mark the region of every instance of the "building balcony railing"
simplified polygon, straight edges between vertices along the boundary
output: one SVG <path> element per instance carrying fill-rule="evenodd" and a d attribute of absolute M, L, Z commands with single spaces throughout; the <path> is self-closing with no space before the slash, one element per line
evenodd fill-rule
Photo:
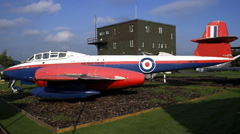
<path fill-rule="evenodd" d="M 88 44 L 93 44 L 98 41 L 98 39 L 94 37 L 92 38 L 88 38 L 87 41 Z"/>
<path fill-rule="evenodd" d="M 101 39 L 99 39 L 95 37 L 92 38 L 88 38 L 87 41 L 87 43 L 90 45 L 94 45 L 105 44 L 106 42 L 107 41 L 103 41 L 102 37 Z"/>

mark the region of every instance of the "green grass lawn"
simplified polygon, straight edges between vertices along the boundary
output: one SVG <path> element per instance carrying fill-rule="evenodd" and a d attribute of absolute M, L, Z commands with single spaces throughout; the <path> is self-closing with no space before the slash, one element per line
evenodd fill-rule
<path fill-rule="evenodd" d="M 225 133 L 235 134 L 240 133 L 240 87 L 228 88 L 226 89 L 218 87 L 209 87 L 194 85 L 186 85 L 180 87 L 189 90 L 193 90 L 202 88 L 207 89 L 203 91 L 199 90 L 200 94 L 204 95 L 208 95 L 211 90 L 217 88 L 217 89 L 227 91 L 218 95 L 212 96 L 208 98 L 201 100 L 180 104 L 173 105 L 156 110 L 136 116 L 134 116 L 103 124 L 90 126 L 67 132 L 64 134 L 80 133 L 84 133 L 88 134 L 93 133 L 99 134 L 114 133 L 130 133 L 128 134 L 137 133 L 150 133 L 177 134 L 197 134 L 195 133 L 204 134 L 222 134 L 227 134 Z M 18 134 L 47 133 L 52 133 L 45 128 L 38 125 L 13 108 L 9 105 L 1 101 L 0 102 L 0 123 L 9 133 L 13 134 L 17 133 Z M 216 73 L 211 73 L 211 77 L 226 77 L 233 78 L 240 77 L 240 72 L 218 72 Z M 164 100 L 158 100 L 153 98 L 152 100 L 148 100 L 153 103 L 157 103 L 160 101 L 164 104 Z M 167 89 L 173 85 L 169 85 L 160 84 L 156 85 Z M 165 90 L 159 90 L 155 92 L 169 93 Z M 6 85 L 0 85 L 0 89 L 6 89 Z M 173 74 L 177 77 L 186 76 L 181 74 Z M 23 89 L 28 90 L 32 88 L 32 86 L 28 86 Z M 62 116 L 61 113 L 59 116 L 55 116 L 57 121 Z M 146 83 L 142 86 L 148 87 L 150 83 Z M 177 99 L 185 101 L 185 98 L 175 98 Z M 196 75 L 189 75 L 186 77 L 195 77 Z M 206 76 L 210 76 L 207 73 Z"/>
<path fill-rule="evenodd" d="M 16 81 L 15 86 L 21 87 L 22 89 L 22 90 L 27 91 L 29 91 L 34 88 L 38 86 L 34 84 L 30 85 L 23 85 L 21 86 L 20 81 Z M 12 89 L 8 88 L 8 84 L 7 80 L 4 84 L 0 84 L 0 90 L 10 90 Z"/>
<path fill-rule="evenodd" d="M 172 134 L 194 134 L 198 133 L 215 134 L 225 134 L 229 133 L 236 134 L 240 132 L 240 89 L 234 88 L 235 89 L 230 89 L 226 92 L 219 95 L 213 96 L 206 99 L 193 102 L 183 103 L 185 104 L 179 104 L 163 108 L 159 110 L 155 110 L 147 113 L 136 116 L 126 118 L 112 122 L 107 123 L 93 126 L 85 127 L 74 131 L 76 133 L 86 134 L 93 133 L 101 134 L 112 133 L 116 133 L 123 134 L 121 133 L 133 134 L 143 133 Z M 64 134 L 69 134 L 73 132 L 73 131 L 67 132 Z"/>
<path fill-rule="evenodd" d="M 0 123 L 8 133 L 13 134 L 30 134 L 34 133 L 39 134 L 43 134 L 52 133 L 48 129 L 40 126 L 39 125 L 28 118 L 20 112 L 11 106 L 0 100 Z M 24 91 L 28 91 L 33 88 L 37 86 L 35 85 L 23 85 L 22 87 Z M 8 84 L 6 81 L 5 84 L 0 84 L 0 90 L 10 90 L 12 89 L 8 89 Z M 17 86 L 21 86 L 20 83 L 20 81 L 17 81 L 15 85 Z M 16 99 L 11 97 L 11 99 L 17 101 Z"/>
<path fill-rule="evenodd" d="M 48 129 L 40 126 L 28 118 L 20 112 L 15 109 L 11 106 L 0 100 L 0 109 L 1 107 L 0 114 L 0 122 L 1 124 L 8 133 L 13 134 L 44 134 L 51 133 Z"/>

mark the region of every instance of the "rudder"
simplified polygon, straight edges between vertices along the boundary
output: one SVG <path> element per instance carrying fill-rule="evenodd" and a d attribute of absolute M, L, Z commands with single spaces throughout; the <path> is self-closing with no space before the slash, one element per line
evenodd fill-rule
<path fill-rule="evenodd" d="M 222 21 L 213 21 L 208 24 L 202 37 L 202 38 L 193 39 L 192 41 L 195 42 L 199 43 L 194 55 L 195 56 L 199 56 L 218 57 L 222 57 L 231 58 L 233 57 L 232 54 L 230 42 L 235 41 L 233 40 L 239 39 L 235 36 L 228 36 L 228 33 L 226 23 Z"/>

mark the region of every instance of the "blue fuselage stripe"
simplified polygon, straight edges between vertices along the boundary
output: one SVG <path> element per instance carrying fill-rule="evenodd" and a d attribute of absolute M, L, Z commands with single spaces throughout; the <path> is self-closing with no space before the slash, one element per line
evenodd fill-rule
<path fill-rule="evenodd" d="M 42 67 L 36 67 L 34 68 L 23 68 L 14 70 L 4 71 L 4 75 L 9 77 L 13 79 L 20 80 L 29 81 L 33 81 L 33 78 L 34 80 L 36 70 L 37 70 Z"/>

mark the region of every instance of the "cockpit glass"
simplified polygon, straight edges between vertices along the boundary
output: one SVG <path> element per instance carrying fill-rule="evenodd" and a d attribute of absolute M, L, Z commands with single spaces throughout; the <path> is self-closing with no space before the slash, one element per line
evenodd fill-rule
<path fill-rule="evenodd" d="M 59 57 L 65 57 L 66 55 L 66 53 L 59 53 Z"/>
<path fill-rule="evenodd" d="M 50 58 L 54 58 L 58 57 L 58 53 L 51 53 Z"/>
<path fill-rule="evenodd" d="M 63 58 L 67 56 L 67 52 L 56 52 L 58 51 L 50 52 L 52 51 L 48 52 L 40 53 L 34 55 L 29 58 L 28 58 L 26 62 L 29 62 L 37 60 L 37 61 L 43 59 L 54 59 Z"/>
<path fill-rule="evenodd" d="M 28 61 L 33 61 L 34 57 L 34 55 L 32 56 L 31 57 L 26 60 Z"/>
<path fill-rule="evenodd" d="M 37 54 L 36 56 L 35 54 L 35 59 L 41 59 L 42 58 L 42 54 Z"/>
<path fill-rule="evenodd" d="M 48 59 L 49 57 L 49 53 L 44 53 L 43 55 L 43 59 Z"/>

